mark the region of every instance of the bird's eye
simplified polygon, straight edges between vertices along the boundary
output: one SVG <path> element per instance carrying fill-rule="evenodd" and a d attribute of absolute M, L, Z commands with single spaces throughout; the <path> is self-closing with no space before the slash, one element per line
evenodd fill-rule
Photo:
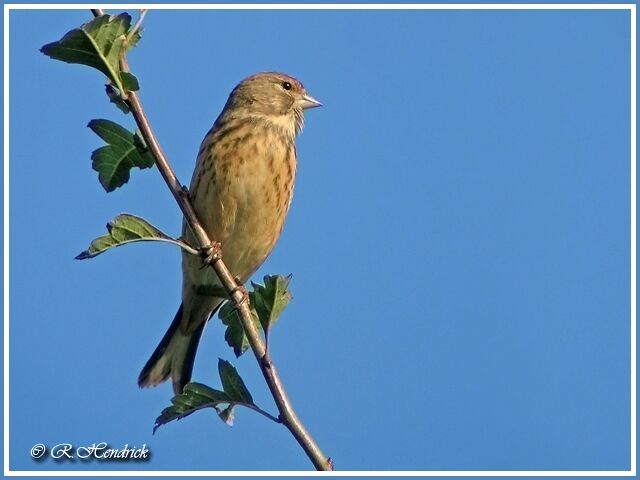
<path fill-rule="evenodd" d="M 282 83 L 282 87 L 286 90 L 291 90 L 292 86 L 290 82 L 286 81 Z"/>

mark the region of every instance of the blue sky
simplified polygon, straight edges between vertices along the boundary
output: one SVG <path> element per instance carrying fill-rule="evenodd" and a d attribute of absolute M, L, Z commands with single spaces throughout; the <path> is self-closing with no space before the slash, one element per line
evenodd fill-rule
<path fill-rule="evenodd" d="M 280 70 L 296 76 L 325 107 L 308 112 L 305 131 L 298 141 L 299 167 L 294 201 L 282 238 L 255 280 L 267 273 L 292 274 L 294 300 L 270 336 L 272 353 L 297 412 L 338 469 L 628 470 L 630 454 L 629 54 L 630 23 L 628 11 L 150 11 L 143 38 L 129 60 L 142 85 L 141 99 L 180 180 L 189 182 L 199 144 L 237 81 L 259 70 Z M 139 391 L 136 376 L 166 329 L 181 299 L 179 250 L 167 245 L 132 245 L 83 263 L 72 259 L 122 211 L 140 215 L 171 234 L 179 233 L 181 215 L 155 169 L 133 173 L 130 183 L 110 195 L 101 190 L 89 154 L 102 143 L 85 125 L 91 118 L 109 118 L 131 128 L 133 123 L 105 100 L 102 74 L 84 67 L 55 62 L 38 53 L 39 48 L 90 18 L 88 11 L 11 11 L 10 289 L 11 469 L 307 469 L 311 466 L 287 431 L 250 411 L 238 411 L 232 429 L 207 410 L 151 433 L 154 420 L 171 399 L 170 385 Z M 195 364 L 194 379 L 218 388 L 217 357 L 234 362 L 260 407 L 276 412 L 252 356 L 234 359 L 216 319 L 207 327 Z M 147 464 L 125 464 L 33 462 L 28 452 L 35 443 L 85 445 L 102 441 L 117 447 L 147 444 L 153 455 Z"/>

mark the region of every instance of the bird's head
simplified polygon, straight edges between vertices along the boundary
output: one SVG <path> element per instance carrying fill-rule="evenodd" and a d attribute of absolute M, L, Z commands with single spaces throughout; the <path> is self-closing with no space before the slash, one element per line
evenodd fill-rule
<path fill-rule="evenodd" d="M 233 109 L 249 115 L 265 117 L 274 122 L 281 123 L 286 127 L 290 124 L 297 134 L 302 128 L 304 119 L 303 111 L 307 109 L 322 106 L 320 102 L 308 94 L 301 82 L 286 74 L 274 72 L 264 72 L 250 76 L 239 83 L 234 89 L 230 95 L 225 109 Z"/>

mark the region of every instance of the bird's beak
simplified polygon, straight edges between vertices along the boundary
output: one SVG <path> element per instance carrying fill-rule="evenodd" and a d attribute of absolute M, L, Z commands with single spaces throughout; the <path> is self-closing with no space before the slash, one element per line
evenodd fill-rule
<path fill-rule="evenodd" d="M 306 93 L 300 101 L 300 105 L 303 110 L 306 109 L 318 107 L 322 106 L 322 103 L 317 100 L 311 96 L 307 94 Z"/>

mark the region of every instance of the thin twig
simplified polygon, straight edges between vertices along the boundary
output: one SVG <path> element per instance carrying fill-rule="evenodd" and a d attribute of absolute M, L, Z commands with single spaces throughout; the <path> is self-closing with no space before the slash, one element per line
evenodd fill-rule
<path fill-rule="evenodd" d="M 141 9 L 139 15 L 138 19 L 133 27 L 129 32 L 128 35 L 128 39 L 130 39 L 141 27 L 143 21 L 148 11 L 148 9 Z"/>
<path fill-rule="evenodd" d="M 332 470 L 332 461 L 324 455 L 320 448 L 297 416 L 289 400 L 279 375 L 253 320 L 250 308 L 234 276 L 225 265 L 220 255 L 216 255 L 209 262 L 240 314 L 240 321 L 256 359 L 279 411 L 279 420 L 286 426 L 305 452 L 317 470 Z M 161 174 L 179 206 L 201 249 L 210 248 L 214 243 L 207 234 L 198 218 L 182 185 L 178 180 L 163 151 L 152 129 L 136 92 L 129 92 L 126 101 Z M 99 9 L 91 9 L 94 16 L 103 15 L 103 11 Z"/>
<path fill-rule="evenodd" d="M 230 406 L 235 405 L 239 405 L 255 411 L 259 413 L 275 423 L 282 423 L 281 419 L 272 415 L 259 407 L 255 405 L 243 403 L 236 403 L 234 402 L 230 404 Z"/>
<path fill-rule="evenodd" d="M 177 418 L 178 420 L 186 417 L 197 411 L 209 408 L 216 408 L 221 405 L 226 405 L 229 407 L 242 406 L 254 411 L 262 415 L 268 419 L 276 423 L 281 424 L 282 422 L 279 418 L 274 416 L 262 409 L 256 405 L 242 402 L 231 402 L 228 400 L 220 400 L 212 402 L 204 403 L 190 409 L 188 413 L 179 415 Z"/>

